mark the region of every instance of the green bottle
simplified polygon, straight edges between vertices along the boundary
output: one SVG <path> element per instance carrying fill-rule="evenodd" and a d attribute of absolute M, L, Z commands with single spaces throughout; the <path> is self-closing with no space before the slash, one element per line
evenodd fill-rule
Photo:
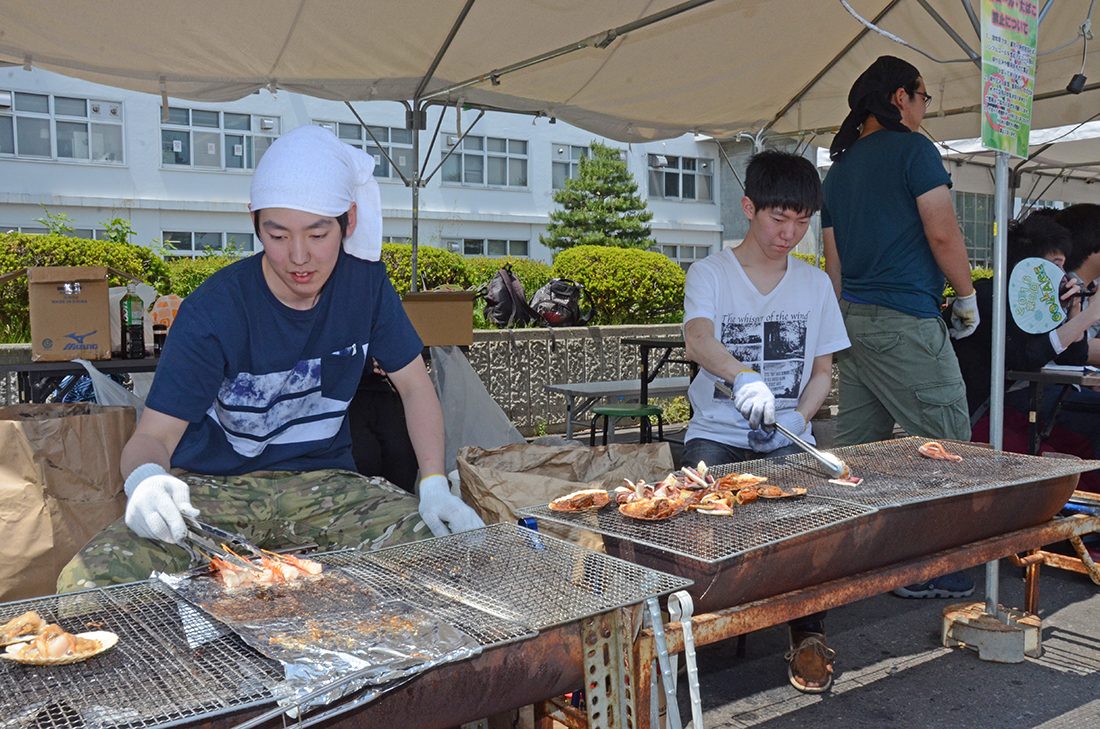
<path fill-rule="evenodd" d="M 121 353 L 122 358 L 137 359 L 145 358 L 144 334 L 144 316 L 142 300 L 135 293 L 132 285 L 127 285 L 127 292 L 120 301 L 121 331 L 122 344 Z"/>

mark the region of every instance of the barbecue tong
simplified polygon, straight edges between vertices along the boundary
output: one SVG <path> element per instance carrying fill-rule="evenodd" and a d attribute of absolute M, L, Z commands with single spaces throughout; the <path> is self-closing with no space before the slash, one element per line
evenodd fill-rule
<path fill-rule="evenodd" d="M 227 531 L 201 521 L 191 516 L 183 516 L 187 530 L 185 537 L 186 541 L 199 548 L 198 552 L 209 561 L 211 556 L 251 569 L 260 569 L 256 565 L 248 561 L 244 556 L 263 556 L 262 550 L 239 534 Z"/>
<path fill-rule="evenodd" d="M 773 428 L 790 440 L 797 446 L 821 463 L 833 478 L 841 478 L 847 475 L 849 470 L 842 460 L 834 454 L 819 450 L 788 429 L 778 423 L 774 423 L 763 427 L 767 429 Z M 734 396 L 732 389 L 725 381 L 718 379 L 714 384 L 717 389 L 732 400 Z"/>

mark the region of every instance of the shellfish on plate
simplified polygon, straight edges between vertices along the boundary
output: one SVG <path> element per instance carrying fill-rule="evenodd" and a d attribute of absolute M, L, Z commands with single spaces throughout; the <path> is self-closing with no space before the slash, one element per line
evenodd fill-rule
<path fill-rule="evenodd" d="M 55 665 L 64 665 L 83 661 L 100 654 L 114 646 L 118 641 L 117 634 L 106 631 L 94 631 L 76 634 L 67 633 L 59 625 L 50 624 L 31 641 L 9 645 L 0 658 L 30 665 L 44 666 Z"/>

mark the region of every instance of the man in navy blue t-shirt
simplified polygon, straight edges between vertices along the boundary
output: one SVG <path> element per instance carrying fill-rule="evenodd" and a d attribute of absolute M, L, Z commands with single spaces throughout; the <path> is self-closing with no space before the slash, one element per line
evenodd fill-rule
<path fill-rule="evenodd" d="M 91 542 L 63 572 L 58 587 L 66 589 L 147 577 L 151 569 L 171 571 L 187 566 L 188 553 L 177 545 L 185 536 L 184 515 L 196 516 L 274 549 L 312 541 L 323 547 L 356 546 L 374 548 L 422 536 L 420 518 L 435 535 L 484 526 L 472 509 L 450 493 L 443 471 L 443 425 L 440 405 L 420 354 L 423 347 L 381 263 L 381 205 L 371 157 L 319 127 L 301 127 L 276 140 L 260 162 L 253 181 L 250 208 L 264 251 L 219 270 L 184 300 L 165 345 L 143 417 L 121 456 L 127 501 L 125 525 L 115 524 Z M 419 501 L 380 480 L 355 475 L 346 412 L 370 356 L 379 362 L 403 400 L 409 434 L 420 468 Z"/>
<path fill-rule="evenodd" d="M 971 433 L 965 387 L 951 340 L 971 335 L 980 322 L 965 242 L 956 219 L 950 195 L 951 181 L 932 142 L 918 132 L 930 99 L 918 69 L 902 59 L 882 55 L 855 81 L 847 99 L 851 110 L 829 148 L 833 164 L 823 183 L 822 227 L 826 267 L 838 296 L 851 347 L 839 356 L 839 398 L 836 439 L 841 446 L 891 439 L 896 422 L 911 435 L 969 440 Z M 965 597 L 973 592 L 973 580 L 960 572 L 895 591 L 906 597 Z M 940 315 L 945 278 L 956 291 L 949 330 Z"/>

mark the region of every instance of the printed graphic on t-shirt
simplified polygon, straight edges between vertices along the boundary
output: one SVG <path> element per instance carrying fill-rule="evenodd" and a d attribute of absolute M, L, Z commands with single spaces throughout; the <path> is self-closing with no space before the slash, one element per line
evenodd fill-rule
<path fill-rule="evenodd" d="M 340 430 L 349 400 L 327 397 L 323 391 L 333 389 L 331 367 L 326 374 L 322 357 L 300 361 L 290 370 L 259 375 L 242 373 L 224 381 L 217 398 L 207 413 L 222 429 L 229 445 L 243 457 L 256 457 L 270 445 L 321 441 L 331 439 Z M 332 354 L 346 357 L 362 357 L 362 348 L 353 346 Z"/>
<path fill-rule="evenodd" d="M 776 398 L 778 407 L 792 406 L 797 403 L 802 375 L 805 364 L 808 312 L 773 312 L 763 316 L 727 315 L 722 319 L 720 337 L 722 342 L 737 359 L 760 374 Z M 719 400 L 730 399 L 716 390 L 713 397 Z"/>

